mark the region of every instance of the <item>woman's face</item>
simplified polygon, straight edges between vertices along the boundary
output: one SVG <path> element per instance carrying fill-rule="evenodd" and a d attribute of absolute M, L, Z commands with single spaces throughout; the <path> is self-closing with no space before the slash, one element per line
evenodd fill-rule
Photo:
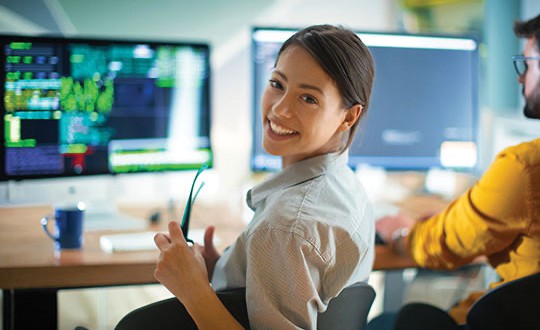
<path fill-rule="evenodd" d="M 282 167 L 284 168 L 299 161 L 316 156 L 339 150 L 342 144 L 342 133 L 350 128 L 358 116 L 360 111 L 354 116 L 356 111 L 348 111 L 343 107 L 341 96 L 334 82 L 305 49 L 297 46 L 290 46 L 280 56 L 262 97 L 263 141 L 263 147 L 270 154 L 282 157 Z"/>

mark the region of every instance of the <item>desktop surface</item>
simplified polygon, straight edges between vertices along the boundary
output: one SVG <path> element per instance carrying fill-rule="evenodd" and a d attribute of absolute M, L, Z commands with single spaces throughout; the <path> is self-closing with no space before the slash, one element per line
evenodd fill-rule
<path fill-rule="evenodd" d="M 127 251 L 110 253 L 103 250 L 98 241 L 105 235 L 132 232 L 165 231 L 166 225 L 169 219 L 165 219 L 157 226 L 149 226 L 150 221 L 143 220 L 148 226 L 142 231 L 105 230 L 85 231 L 83 248 L 79 250 L 66 250 L 56 253 L 53 242 L 44 233 L 38 220 L 44 215 L 52 213 L 53 209 L 50 205 L 28 207 L 0 207 L 0 286 L 3 290 L 4 318 L 4 329 L 41 327 L 46 328 L 58 328 L 57 290 L 67 288 L 99 287 L 157 283 L 154 277 L 155 264 L 159 254 L 158 250 Z M 193 210 L 192 229 L 201 230 L 210 225 L 216 226 L 216 233 L 219 237 L 217 248 L 221 250 L 233 243 L 245 226 L 241 216 L 232 212 L 226 205 L 199 203 Z M 374 270 L 397 270 L 414 267 L 414 263 L 408 258 L 397 255 L 387 246 L 381 245 L 375 247 L 375 257 Z M 146 220 L 159 209 L 154 206 L 139 205 L 118 208 L 122 212 Z M 425 207 L 438 200 L 422 199 L 416 202 L 410 200 L 408 212 L 413 212 L 416 207 Z M 33 326 L 28 326 L 29 321 Z"/>
<path fill-rule="evenodd" d="M 59 252 L 55 252 L 53 241 L 46 236 L 39 222 L 40 216 L 53 213 L 50 206 L 26 208 L 3 208 L 1 212 L 2 216 L 0 236 L 0 241 L 3 247 L 0 252 L 0 281 L 2 288 L 34 288 L 90 286 L 120 284 L 150 283 L 154 282 L 152 268 L 149 262 L 157 257 L 157 251 L 146 251 L 135 254 L 108 254 L 101 251 L 98 242 L 99 234 L 95 232 L 85 232 L 84 237 L 83 249 L 79 250 L 63 250 Z"/>
<path fill-rule="evenodd" d="M 0 280 L 0 287 L 6 289 L 87 287 L 135 284 L 156 283 L 154 276 L 155 263 L 159 255 L 159 250 L 149 250 L 108 253 L 101 248 L 99 241 L 103 235 L 120 233 L 126 231 L 85 231 L 83 248 L 79 250 L 64 250 L 55 253 L 53 242 L 44 233 L 38 220 L 44 215 L 52 213 L 53 208 L 48 205 L 30 207 L 6 207 L 0 208 Z M 228 211 L 227 207 L 201 205 L 193 210 L 192 228 L 197 229 L 205 228 L 209 225 L 215 225 L 220 239 L 217 248 L 221 250 L 233 243 L 237 236 L 245 226 L 240 217 Z M 396 256 L 387 246 L 377 246 L 374 269 L 379 270 L 415 267 L 409 259 Z M 120 208 L 123 212 L 144 218 L 157 209 L 154 207 L 140 206 Z M 164 231 L 167 221 L 163 221 L 158 227 L 148 227 L 144 230 Z M 431 200 L 421 200 L 417 205 L 427 205 Z"/>
<path fill-rule="evenodd" d="M 120 231 L 86 231 L 84 235 L 84 244 L 81 250 L 65 250 L 55 254 L 53 243 L 45 234 L 41 228 L 39 218 L 53 211 L 52 206 L 14 208 L 4 207 L 0 208 L 0 280 L 0 286 L 3 290 L 3 304 L 4 308 L 3 329 L 30 328 L 58 328 L 58 304 L 57 293 L 59 289 L 72 288 L 115 286 L 158 283 L 154 277 L 155 265 L 159 255 L 159 250 L 150 250 L 108 253 L 100 248 L 99 239 L 109 233 L 116 234 Z M 203 209 L 199 207 L 194 209 L 192 227 L 203 228 L 211 224 L 216 225 L 216 231 L 221 239 L 216 247 L 220 250 L 232 243 L 243 229 L 244 225 L 240 216 L 229 216 L 223 207 L 214 207 Z M 376 255 L 374 268 L 382 270 L 401 269 L 415 266 L 409 259 L 398 256 L 386 246 L 376 246 L 375 251 Z M 154 210 L 143 207 L 138 209 L 129 209 L 135 216 Z M 160 230 L 164 228 L 148 227 L 147 230 Z M 222 220 L 216 224 L 216 219 Z"/>
<path fill-rule="evenodd" d="M 85 231 L 83 248 L 79 250 L 67 250 L 55 251 L 53 241 L 46 236 L 39 222 L 41 216 L 53 213 L 53 208 L 48 205 L 29 207 L 0 207 L 0 263 L 0 285 L 3 289 L 40 288 L 60 288 L 155 283 L 154 272 L 155 264 L 159 254 L 158 250 L 147 250 L 128 252 L 108 253 L 101 248 L 99 241 L 103 235 L 125 232 L 165 231 L 167 222 L 163 221 L 159 226 L 149 226 L 149 221 L 145 230 L 121 230 Z M 234 221 L 235 217 L 222 208 L 208 208 L 201 204 L 193 210 L 193 228 L 203 228 L 210 224 L 207 219 L 223 219 L 222 223 L 215 225 L 220 239 L 218 250 L 231 244 L 243 227 L 241 220 Z M 146 218 L 158 208 L 149 206 L 139 206 L 137 207 L 120 207 L 121 211 L 136 217 Z"/>

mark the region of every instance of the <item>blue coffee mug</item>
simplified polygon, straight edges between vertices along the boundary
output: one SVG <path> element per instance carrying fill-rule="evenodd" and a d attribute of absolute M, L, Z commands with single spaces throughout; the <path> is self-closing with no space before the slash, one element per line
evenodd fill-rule
<path fill-rule="evenodd" d="M 41 221 L 43 228 L 48 236 L 55 241 L 55 249 L 81 249 L 83 242 L 83 230 L 84 208 L 80 206 L 74 206 L 72 207 L 56 207 L 54 217 L 50 216 L 44 216 Z M 47 226 L 49 221 L 55 219 L 55 230 L 52 235 Z"/>

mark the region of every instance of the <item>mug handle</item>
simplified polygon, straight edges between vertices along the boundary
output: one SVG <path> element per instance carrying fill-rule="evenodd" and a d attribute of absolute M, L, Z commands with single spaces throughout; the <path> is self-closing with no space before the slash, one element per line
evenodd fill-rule
<path fill-rule="evenodd" d="M 55 241 L 59 238 L 53 236 L 49 231 L 47 226 L 49 222 L 49 217 L 53 217 L 51 216 L 44 216 L 40 221 L 43 228 L 46 233 L 49 237 Z"/>

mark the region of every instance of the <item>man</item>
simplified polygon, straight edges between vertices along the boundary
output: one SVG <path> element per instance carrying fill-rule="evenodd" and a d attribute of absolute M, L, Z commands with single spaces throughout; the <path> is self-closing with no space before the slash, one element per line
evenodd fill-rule
<path fill-rule="evenodd" d="M 410 256 L 420 267 L 435 269 L 454 269 L 467 264 L 479 256 L 485 256 L 500 278 L 499 282 L 490 284 L 493 287 L 532 274 L 540 272 L 540 138 L 511 147 L 499 153 L 494 161 L 477 183 L 440 213 L 427 219 L 418 221 L 403 215 L 381 218 L 376 223 L 376 229 L 379 235 L 393 247 L 398 253 Z M 540 119 L 540 15 L 528 21 L 515 23 L 514 30 L 516 36 L 527 39 L 522 56 L 514 56 L 514 65 L 518 74 L 518 82 L 522 84 L 525 101 L 524 113 L 526 117 Z M 470 307 L 485 292 L 474 292 L 466 299 L 451 309 L 449 314 L 459 324 L 464 324 Z"/>

